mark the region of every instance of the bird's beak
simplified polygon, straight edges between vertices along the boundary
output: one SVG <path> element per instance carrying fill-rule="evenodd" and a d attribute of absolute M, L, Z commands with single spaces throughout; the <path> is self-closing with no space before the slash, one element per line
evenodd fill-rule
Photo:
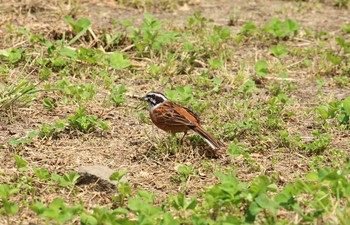
<path fill-rule="evenodd" d="M 145 108 L 144 101 L 146 101 L 146 96 L 144 96 L 138 99 L 141 101 L 140 104 L 138 104 L 136 108 L 138 109 L 142 109 Z"/>
<path fill-rule="evenodd" d="M 141 101 L 146 101 L 146 96 L 142 96 L 144 97 L 140 98 Z"/>

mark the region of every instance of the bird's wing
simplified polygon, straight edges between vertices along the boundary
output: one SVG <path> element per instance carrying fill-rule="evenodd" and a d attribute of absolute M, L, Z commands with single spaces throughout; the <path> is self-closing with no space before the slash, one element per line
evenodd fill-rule
<path fill-rule="evenodd" d="M 160 123 L 166 124 L 172 126 L 187 126 L 191 128 L 196 126 L 197 118 L 194 116 L 184 108 L 171 102 L 165 102 L 164 104 L 156 108 L 153 113 L 159 114 L 155 117 L 157 117 L 157 122 Z M 190 121 L 194 119 L 194 121 Z"/>

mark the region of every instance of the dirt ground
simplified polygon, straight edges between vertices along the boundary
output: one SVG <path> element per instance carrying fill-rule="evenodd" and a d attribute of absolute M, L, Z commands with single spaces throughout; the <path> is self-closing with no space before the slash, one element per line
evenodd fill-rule
<path fill-rule="evenodd" d="M 164 156 L 156 154 L 157 142 L 166 139 L 167 135 L 150 124 L 140 122 L 135 116 L 136 108 L 139 103 L 135 96 L 140 96 L 148 91 L 152 81 L 139 82 L 131 77 L 121 78 L 121 83 L 128 83 L 127 102 L 122 106 L 109 111 L 96 103 L 105 96 L 99 96 L 89 104 L 88 112 L 97 115 L 109 122 L 111 130 L 101 135 L 66 135 L 56 140 L 38 140 L 15 151 L 30 163 L 47 169 L 51 172 L 62 174 L 69 171 L 76 171 L 83 166 L 100 164 L 117 171 L 128 170 L 127 178 L 134 189 L 140 188 L 156 194 L 158 201 L 170 194 L 175 194 L 180 190 L 194 195 L 205 187 L 215 184 L 218 180 L 211 174 L 218 169 L 236 167 L 237 176 L 243 181 L 250 181 L 260 173 L 270 175 L 279 170 L 278 185 L 285 184 L 309 171 L 308 157 L 294 152 L 281 152 L 277 149 L 254 152 L 250 156 L 258 170 L 241 157 L 235 158 L 224 156 L 218 158 L 209 156 L 204 153 L 207 147 L 203 146 L 192 146 L 190 141 L 185 141 L 185 147 L 177 153 Z M 152 8 L 148 11 L 157 18 L 170 21 L 172 26 L 182 26 L 186 24 L 187 17 L 200 10 L 203 16 L 214 20 L 214 24 L 227 26 L 231 11 L 238 10 L 237 23 L 230 28 L 235 35 L 248 20 L 254 21 L 257 25 L 264 24 L 271 19 L 277 17 L 282 19 L 291 18 L 303 26 L 318 31 L 326 30 L 333 34 L 340 32 L 340 26 L 350 23 L 350 10 L 334 7 L 333 1 L 283 1 L 257 0 L 251 1 L 233 0 L 192 0 L 180 5 L 174 10 L 169 11 Z M 144 11 L 127 5 L 122 5 L 113 0 L 99 1 L 78 0 L 79 6 L 75 9 L 64 1 L 52 0 L 45 3 L 41 0 L 23 0 L 19 1 L 0 1 L 0 40 L 7 35 L 7 24 L 17 27 L 23 26 L 46 37 L 69 30 L 69 25 L 63 21 L 62 15 L 70 13 L 77 18 L 86 17 L 91 21 L 95 32 L 113 28 L 111 21 L 128 19 L 140 24 L 143 18 Z M 11 175 L 18 173 L 11 154 L 14 150 L 10 148 L 7 142 L 12 137 L 18 138 L 23 137 L 29 132 L 38 129 L 42 123 L 51 123 L 58 119 L 62 119 L 75 112 L 75 107 L 64 106 L 52 111 L 44 110 L 41 100 L 35 100 L 30 107 L 15 110 L 11 116 L 3 116 L 0 122 L 0 143 L 3 147 L 0 152 L 1 171 L 6 176 L 0 176 L 0 183 L 7 181 Z M 301 70 L 290 69 L 289 78 L 299 87 L 290 94 L 300 104 L 292 106 L 294 112 L 303 111 L 313 105 L 319 105 L 318 89 L 315 76 Z M 92 185 L 83 186 L 77 197 L 92 205 L 106 205 L 111 203 L 108 192 L 97 191 Z M 238 69 L 240 64 L 257 58 L 265 52 L 259 51 L 259 46 L 250 45 L 236 50 L 232 68 Z M 289 129 L 305 138 L 310 137 L 310 131 L 316 126 L 312 115 L 307 119 L 296 116 L 294 120 L 289 122 Z M 192 166 L 198 170 L 198 175 L 189 180 L 186 187 L 171 181 L 179 164 Z M 350 88 L 342 88 L 332 85 L 332 76 L 325 76 L 327 85 L 323 90 L 324 99 L 343 99 L 350 94 Z M 334 132 L 331 147 L 348 150 L 350 131 Z M 0 41 L 0 50 L 15 46 L 25 47 L 26 43 L 15 43 Z M 58 196 L 66 198 L 59 193 L 46 193 L 43 189 L 42 198 L 48 202 Z M 299 45 L 313 45 L 301 39 Z M 11 77 L 20 72 L 20 68 L 12 71 Z M 253 102 L 257 102 L 265 96 L 258 96 Z M 173 81 L 181 83 L 181 78 Z M 30 221 L 31 213 L 26 215 Z"/>

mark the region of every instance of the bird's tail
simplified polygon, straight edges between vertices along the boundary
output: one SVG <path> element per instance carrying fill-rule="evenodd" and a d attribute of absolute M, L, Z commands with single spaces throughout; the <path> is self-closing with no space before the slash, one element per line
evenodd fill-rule
<path fill-rule="evenodd" d="M 216 149 L 225 146 L 224 143 L 223 143 L 217 139 L 212 135 L 206 131 L 200 126 L 196 126 L 196 127 L 192 129 L 197 133 L 210 145 L 212 149 Z"/>

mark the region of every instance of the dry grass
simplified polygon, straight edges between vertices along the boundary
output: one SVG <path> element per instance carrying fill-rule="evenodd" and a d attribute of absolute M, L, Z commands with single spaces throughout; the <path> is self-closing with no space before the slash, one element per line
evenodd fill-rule
<path fill-rule="evenodd" d="M 58 102 L 58 107 L 51 111 L 46 110 L 41 100 L 48 96 L 62 100 L 62 95 L 54 91 L 38 93 L 36 99 L 27 107 L 9 109 L 1 113 L 0 126 L 0 152 L 1 170 L 0 183 L 15 183 L 19 173 L 13 159 L 13 153 L 19 154 L 26 160 L 53 173 L 63 174 L 70 171 L 75 171 L 81 166 L 98 164 L 107 166 L 117 171 L 126 169 L 129 182 L 134 193 L 140 188 L 157 195 L 156 201 L 160 203 L 170 195 L 182 191 L 189 195 L 198 195 L 201 190 L 218 182 L 213 172 L 233 170 L 241 181 L 250 181 L 260 174 L 268 175 L 280 188 L 314 169 L 312 163 L 318 163 L 314 157 L 294 149 L 275 145 L 278 135 L 263 125 L 259 135 L 238 131 L 235 138 L 227 137 L 223 128 L 224 123 L 247 120 L 247 112 L 263 106 L 272 96 L 271 85 L 280 86 L 279 73 L 286 72 L 291 84 L 296 88 L 288 91 L 288 97 L 296 100 L 282 110 L 292 112 L 294 116 L 286 117 L 282 126 L 292 135 L 299 134 L 303 141 L 312 138 L 311 132 L 316 129 L 324 130 L 333 137 L 329 149 L 341 149 L 344 157 L 349 157 L 349 131 L 336 128 L 325 128 L 315 119 L 314 108 L 320 104 L 344 98 L 350 94 L 348 86 L 344 88 L 335 85 L 333 78 L 344 72 L 339 70 L 329 70 L 318 54 L 303 55 L 290 53 L 281 60 L 271 55 L 267 49 L 274 41 L 264 41 L 259 36 L 248 38 L 242 44 L 235 44 L 222 70 L 212 70 L 210 76 L 223 79 L 220 93 L 198 97 L 199 104 L 210 103 L 213 107 L 205 108 L 201 114 L 206 127 L 228 143 L 240 142 L 249 150 L 248 157 L 231 157 L 226 154 L 214 158 L 205 144 L 192 137 L 186 140 L 184 144 L 175 148 L 167 141 L 167 135 L 153 126 L 147 118 L 143 121 L 138 118 L 139 113 L 147 114 L 145 110 L 137 108 L 139 102 L 137 98 L 149 91 L 156 90 L 164 92 L 166 88 L 190 85 L 206 90 L 204 85 L 196 83 L 202 72 L 210 67 L 207 62 L 199 61 L 192 71 L 182 73 L 177 70 L 181 63 L 175 60 L 164 76 L 150 74 L 150 64 L 166 65 L 165 57 L 139 56 L 127 41 L 117 48 L 128 53 L 135 69 L 129 70 L 100 69 L 99 64 L 93 66 L 78 62 L 72 67 L 72 77 L 67 78 L 73 83 L 92 83 L 98 87 L 97 95 L 91 100 L 84 102 L 88 113 L 108 122 L 110 131 L 86 134 L 64 133 L 59 139 L 35 140 L 30 144 L 13 148 L 8 143 L 9 138 L 23 138 L 31 131 L 40 128 L 43 123 L 51 123 L 75 113 L 78 104 Z M 8 32 L 7 25 L 17 28 L 23 27 L 35 34 L 40 34 L 53 42 L 66 33 L 68 39 L 73 37 L 69 26 L 62 18 L 65 14 L 77 18 L 86 17 L 93 23 L 92 29 L 97 38 L 101 38 L 102 30 L 116 32 L 112 21 L 128 19 L 133 20 L 135 26 L 142 23 L 144 10 L 135 9 L 133 5 L 122 5 L 114 1 L 67 1 L 51 1 L 47 3 L 40 0 L 28 1 L 12 1 L 0 3 L 0 49 L 22 48 L 33 60 L 27 65 L 23 62 L 8 67 L 5 75 L 1 75 L 0 82 L 6 84 L 18 82 L 18 73 L 42 88 L 43 82 L 39 82 L 38 75 L 42 69 L 33 61 L 46 55 L 45 47 L 35 51 L 27 36 Z M 171 21 L 167 26 L 182 32 L 188 29 L 186 18 L 199 9 L 204 17 L 213 19 L 216 25 L 227 26 L 231 12 L 237 11 L 237 20 L 234 26 L 229 27 L 234 37 L 250 19 L 259 27 L 275 17 L 293 19 L 303 27 L 312 29 L 315 33 L 326 31 L 333 36 L 341 35 L 341 27 L 349 23 L 348 10 L 334 7 L 331 1 L 323 3 L 316 1 L 223 1 L 205 1 L 183 2 L 167 11 L 151 10 L 157 18 Z M 114 204 L 109 193 L 98 191 L 91 185 L 82 187 L 75 193 L 35 183 L 37 189 L 36 198 L 41 198 L 45 204 L 58 196 L 73 204 L 82 199 L 87 208 Z M 255 61 L 264 57 L 269 63 L 270 74 L 264 79 L 255 79 L 260 92 L 249 95 L 236 94 L 238 90 L 249 77 L 253 77 Z M 104 81 L 97 74 L 106 73 L 111 76 L 113 85 L 123 84 L 127 87 L 126 102 L 120 107 L 105 106 L 104 102 L 110 89 L 103 89 Z M 320 43 L 330 49 L 335 47 L 334 41 L 310 39 L 303 31 L 299 37 L 285 42 L 289 49 L 316 51 Z M 174 182 L 173 177 L 178 174 L 177 165 L 192 166 L 197 172 L 185 184 Z M 101 42 L 90 36 L 71 47 L 88 47 L 101 48 Z M 23 223 L 35 222 L 35 215 L 28 208 L 20 212 Z M 336 166 L 333 160 L 336 155 L 326 151 L 320 164 L 324 166 Z M 46 82 L 51 84 L 61 78 L 57 69 Z M 312 56 L 313 66 L 307 67 L 303 66 L 304 59 Z M 322 88 L 317 86 L 317 76 L 321 76 L 325 84 Z M 236 105 L 247 101 L 248 109 L 239 109 Z M 228 41 L 222 48 L 230 50 L 232 42 Z M 0 60 L 0 67 L 6 67 L 6 62 Z M 266 139 L 261 139 L 261 135 L 266 135 Z M 34 174 L 29 170 L 29 176 Z"/>

